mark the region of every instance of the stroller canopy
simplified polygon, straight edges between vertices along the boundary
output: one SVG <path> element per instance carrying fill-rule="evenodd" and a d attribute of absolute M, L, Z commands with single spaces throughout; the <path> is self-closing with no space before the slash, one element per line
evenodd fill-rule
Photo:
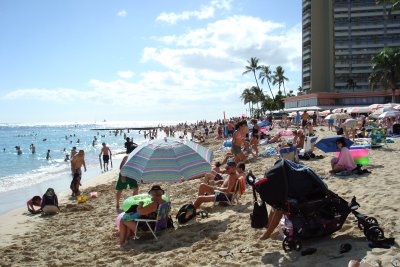
<path fill-rule="evenodd" d="M 329 191 L 327 187 L 318 175 L 313 172 L 309 167 L 295 163 L 285 159 L 280 159 L 275 162 L 273 167 L 265 172 L 265 179 L 260 180 L 256 185 L 257 190 L 260 194 L 261 198 L 271 206 L 280 207 L 285 207 L 288 199 L 294 199 L 300 203 L 311 200 L 319 199 L 325 196 Z"/>

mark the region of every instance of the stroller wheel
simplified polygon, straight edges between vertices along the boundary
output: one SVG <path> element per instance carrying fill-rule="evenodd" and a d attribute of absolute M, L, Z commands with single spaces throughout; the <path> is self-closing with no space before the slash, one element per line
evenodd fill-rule
<path fill-rule="evenodd" d="M 313 153 L 311 153 L 310 156 L 311 158 L 315 158 L 317 156 Z"/>
<path fill-rule="evenodd" d="M 366 218 L 366 222 L 367 222 L 372 225 L 379 225 L 379 224 L 376 218 L 372 217 L 368 217 Z"/>
<path fill-rule="evenodd" d="M 377 226 L 372 226 L 366 230 L 366 236 L 369 241 L 376 242 L 384 238 L 384 231 L 380 228 Z"/>
<path fill-rule="evenodd" d="M 309 154 L 305 154 L 304 157 L 305 160 L 309 160 L 310 159 L 310 155 Z"/>
<path fill-rule="evenodd" d="M 289 252 L 294 250 L 299 251 L 301 250 L 302 245 L 300 239 L 291 237 L 285 237 L 285 238 L 282 243 L 282 246 L 285 252 Z"/>
<path fill-rule="evenodd" d="M 359 220 L 358 225 L 358 226 L 360 230 L 364 230 L 364 234 L 366 234 L 366 231 L 372 226 L 378 226 L 379 224 L 376 218 L 372 217 L 365 217 L 365 221 L 363 225 L 363 222 L 362 224 Z M 365 223 L 367 226 L 368 227 L 364 227 L 364 225 Z M 363 229 L 366 228 L 368 229 Z"/>

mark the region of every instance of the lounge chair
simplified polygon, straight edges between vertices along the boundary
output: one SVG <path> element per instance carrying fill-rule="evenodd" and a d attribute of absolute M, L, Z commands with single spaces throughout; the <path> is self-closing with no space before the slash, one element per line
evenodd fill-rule
<path fill-rule="evenodd" d="M 167 228 L 168 220 L 168 215 L 170 208 L 171 203 L 170 202 L 167 202 L 160 204 L 158 208 L 157 215 L 156 219 L 147 219 L 143 218 L 135 219 L 136 225 L 135 234 L 134 239 L 138 239 L 137 235 L 138 229 L 138 227 L 140 223 L 145 223 L 153 235 L 156 240 L 158 240 L 156 233 L 162 230 Z M 151 224 L 154 224 L 154 227 L 151 226 Z"/>
<path fill-rule="evenodd" d="M 233 193 L 231 194 L 219 190 L 215 190 L 216 195 L 217 194 L 221 194 L 225 196 L 226 200 L 223 200 L 223 201 L 215 199 L 214 204 L 215 205 L 218 203 L 227 203 L 231 206 L 233 206 L 235 202 L 238 203 L 241 196 L 244 193 L 245 189 L 245 181 L 243 177 L 239 177 L 235 184 L 235 189 Z"/>

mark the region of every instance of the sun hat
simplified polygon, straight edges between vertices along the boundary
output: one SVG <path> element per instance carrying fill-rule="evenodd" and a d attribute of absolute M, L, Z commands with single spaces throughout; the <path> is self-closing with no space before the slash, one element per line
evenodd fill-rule
<path fill-rule="evenodd" d="M 148 193 L 151 194 L 151 191 L 162 191 L 162 195 L 163 194 L 166 192 L 158 185 L 153 185 L 149 191 Z"/>

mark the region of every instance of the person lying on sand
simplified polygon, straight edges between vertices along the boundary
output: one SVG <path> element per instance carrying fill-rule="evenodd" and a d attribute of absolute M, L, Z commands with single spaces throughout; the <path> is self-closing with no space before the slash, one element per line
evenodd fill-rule
<path fill-rule="evenodd" d="M 272 137 L 272 138 L 267 141 L 268 144 L 277 143 L 275 142 L 280 142 L 281 140 L 281 135 L 282 134 L 278 133 L 277 134 Z"/>
<path fill-rule="evenodd" d="M 164 203 L 162 196 L 165 192 L 159 185 L 155 185 L 150 189 L 149 193 L 153 202 L 143 207 L 144 202 L 139 202 L 136 212 L 124 214 L 120 222 L 119 228 L 120 232 L 119 231 L 120 246 L 122 247 L 127 244 L 128 240 L 132 237 L 132 232 L 134 235 L 136 228 L 136 224 L 134 220 L 140 218 L 152 219 L 156 219 L 157 215 L 158 208 L 160 204 Z"/>
<path fill-rule="evenodd" d="M 236 163 L 233 161 L 228 161 L 225 169 L 225 173 L 229 175 L 223 182 L 220 187 L 211 186 L 204 183 L 201 184 L 199 188 L 198 195 L 197 199 L 193 203 L 196 209 L 200 207 L 202 203 L 208 202 L 221 201 L 227 201 L 227 200 L 224 194 L 218 193 L 219 190 L 223 192 L 228 193 L 228 197 L 234 193 L 235 187 L 236 182 L 239 177 L 237 173 L 236 167 Z"/>

